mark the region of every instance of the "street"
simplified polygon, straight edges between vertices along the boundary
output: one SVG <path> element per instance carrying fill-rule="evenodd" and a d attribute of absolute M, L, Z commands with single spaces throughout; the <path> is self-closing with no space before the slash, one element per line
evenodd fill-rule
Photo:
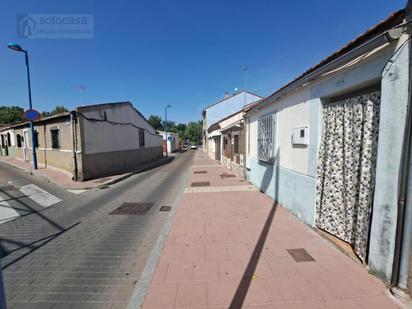
<path fill-rule="evenodd" d="M 171 163 L 132 176 L 116 184 L 75 194 L 1 163 L 0 186 L 0 198 L 1 208 L 7 208 L 0 215 L 4 223 L 0 225 L 0 246 L 3 257 L 2 264 L 8 308 L 50 308 L 54 306 L 61 308 L 124 308 L 128 302 L 169 212 L 158 212 L 161 206 L 176 206 L 176 202 L 183 190 L 193 157 L 193 151 L 177 155 Z M 123 207 L 126 212 L 122 214 L 117 210 L 123 203 L 143 203 L 142 214 L 131 214 L 127 204 Z M 11 220 L 10 208 L 19 219 Z"/>

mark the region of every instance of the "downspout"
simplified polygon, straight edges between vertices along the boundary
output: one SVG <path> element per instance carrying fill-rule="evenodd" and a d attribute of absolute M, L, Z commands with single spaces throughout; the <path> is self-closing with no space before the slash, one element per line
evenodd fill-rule
<path fill-rule="evenodd" d="M 75 111 L 71 111 L 70 116 L 71 135 L 72 153 L 72 160 L 73 176 L 73 180 L 77 181 L 78 179 L 77 163 L 76 150 L 76 140 L 75 135 L 76 117 L 76 113 Z"/>
<path fill-rule="evenodd" d="M 391 284 L 393 286 L 398 285 L 399 281 L 403 235 L 405 215 L 405 207 L 407 198 L 408 182 L 409 174 L 410 154 L 412 126 L 412 87 L 411 83 L 412 79 L 412 57 L 411 44 L 409 41 L 409 74 L 408 81 L 409 85 L 408 92 L 409 99 L 404 137 L 404 142 L 402 154 L 402 160 L 399 196 L 397 222 L 394 255 L 394 259 L 392 271 Z M 412 22 L 412 0 L 408 0 L 405 12 L 406 23 Z M 410 30 L 410 25 L 408 24 L 407 29 Z"/>

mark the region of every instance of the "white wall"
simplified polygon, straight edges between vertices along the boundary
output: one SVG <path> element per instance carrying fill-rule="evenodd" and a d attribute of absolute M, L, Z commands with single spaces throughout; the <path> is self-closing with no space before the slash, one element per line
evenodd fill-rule
<path fill-rule="evenodd" d="M 84 130 L 84 150 L 86 154 L 102 153 L 107 152 L 130 150 L 139 148 L 139 130 L 131 125 L 114 125 L 107 122 L 96 122 L 87 120 L 82 118 Z M 103 110 L 89 111 L 81 111 L 88 118 L 99 119 L 103 119 L 103 112 L 106 111 L 107 115 L 107 120 L 118 123 L 131 123 L 137 126 L 145 129 L 145 147 L 161 146 L 162 141 L 162 137 L 155 134 L 155 130 L 140 116 L 133 107 L 129 105 L 121 105 L 113 107 L 109 107 Z"/>
<path fill-rule="evenodd" d="M 250 158 L 258 159 L 257 146 L 258 131 L 257 127 L 259 118 L 268 114 L 276 114 L 276 121 L 277 125 L 276 130 L 274 154 L 278 154 L 279 158 L 278 162 L 279 166 L 289 169 L 302 174 L 307 174 L 308 170 L 308 146 L 294 146 L 291 141 L 293 128 L 307 126 L 309 126 L 309 104 L 306 102 L 309 98 L 309 92 L 307 88 L 290 94 L 272 105 L 266 107 L 251 115 L 250 120 Z M 247 131 L 246 148 L 249 143 L 248 141 L 249 135 Z"/>

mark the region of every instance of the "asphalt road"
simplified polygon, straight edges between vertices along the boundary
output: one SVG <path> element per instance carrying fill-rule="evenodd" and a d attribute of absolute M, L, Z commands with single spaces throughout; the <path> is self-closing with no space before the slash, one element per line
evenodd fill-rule
<path fill-rule="evenodd" d="M 12 168 L 0 164 L 0 207 L 13 208 L 19 214 L 16 219 L 9 221 L 0 219 L 0 249 L 3 257 L 1 261 L 6 292 L 8 308 L 123 308 L 127 305 L 162 227 L 166 221 L 169 212 L 160 212 L 159 208 L 164 205 L 176 207 L 175 202 L 182 191 L 190 169 L 194 151 L 189 151 L 179 155 L 170 163 L 133 176 L 121 182 L 102 189 L 95 189 L 76 195 L 56 186 Z M 147 203 L 151 208 L 144 214 L 137 215 L 123 214 L 110 214 L 124 203 Z"/>

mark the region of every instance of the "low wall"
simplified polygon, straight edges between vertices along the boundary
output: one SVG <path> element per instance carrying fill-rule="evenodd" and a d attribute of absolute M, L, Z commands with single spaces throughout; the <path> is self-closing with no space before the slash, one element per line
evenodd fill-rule
<path fill-rule="evenodd" d="M 139 165 L 161 157 L 163 156 L 162 146 L 157 146 L 155 147 L 150 147 L 131 150 L 118 151 L 102 153 L 88 154 L 83 156 L 83 168 L 82 172 L 79 176 L 83 181 L 95 178 L 107 176 L 114 174 L 114 173 L 125 172 L 134 168 Z"/>
<path fill-rule="evenodd" d="M 249 158 L 249 167 L 246 171 L 246 179 L 266 194 L 278 202 L 284 207 L 292 212 L 299 218 L 306 223 L 313 226 L 315 219 L 315 206 L 316 184 L 316 179 L 312 177 L 301 174 L 288 169 L 277 166 L 262 163 L 255 159 Z"/>

